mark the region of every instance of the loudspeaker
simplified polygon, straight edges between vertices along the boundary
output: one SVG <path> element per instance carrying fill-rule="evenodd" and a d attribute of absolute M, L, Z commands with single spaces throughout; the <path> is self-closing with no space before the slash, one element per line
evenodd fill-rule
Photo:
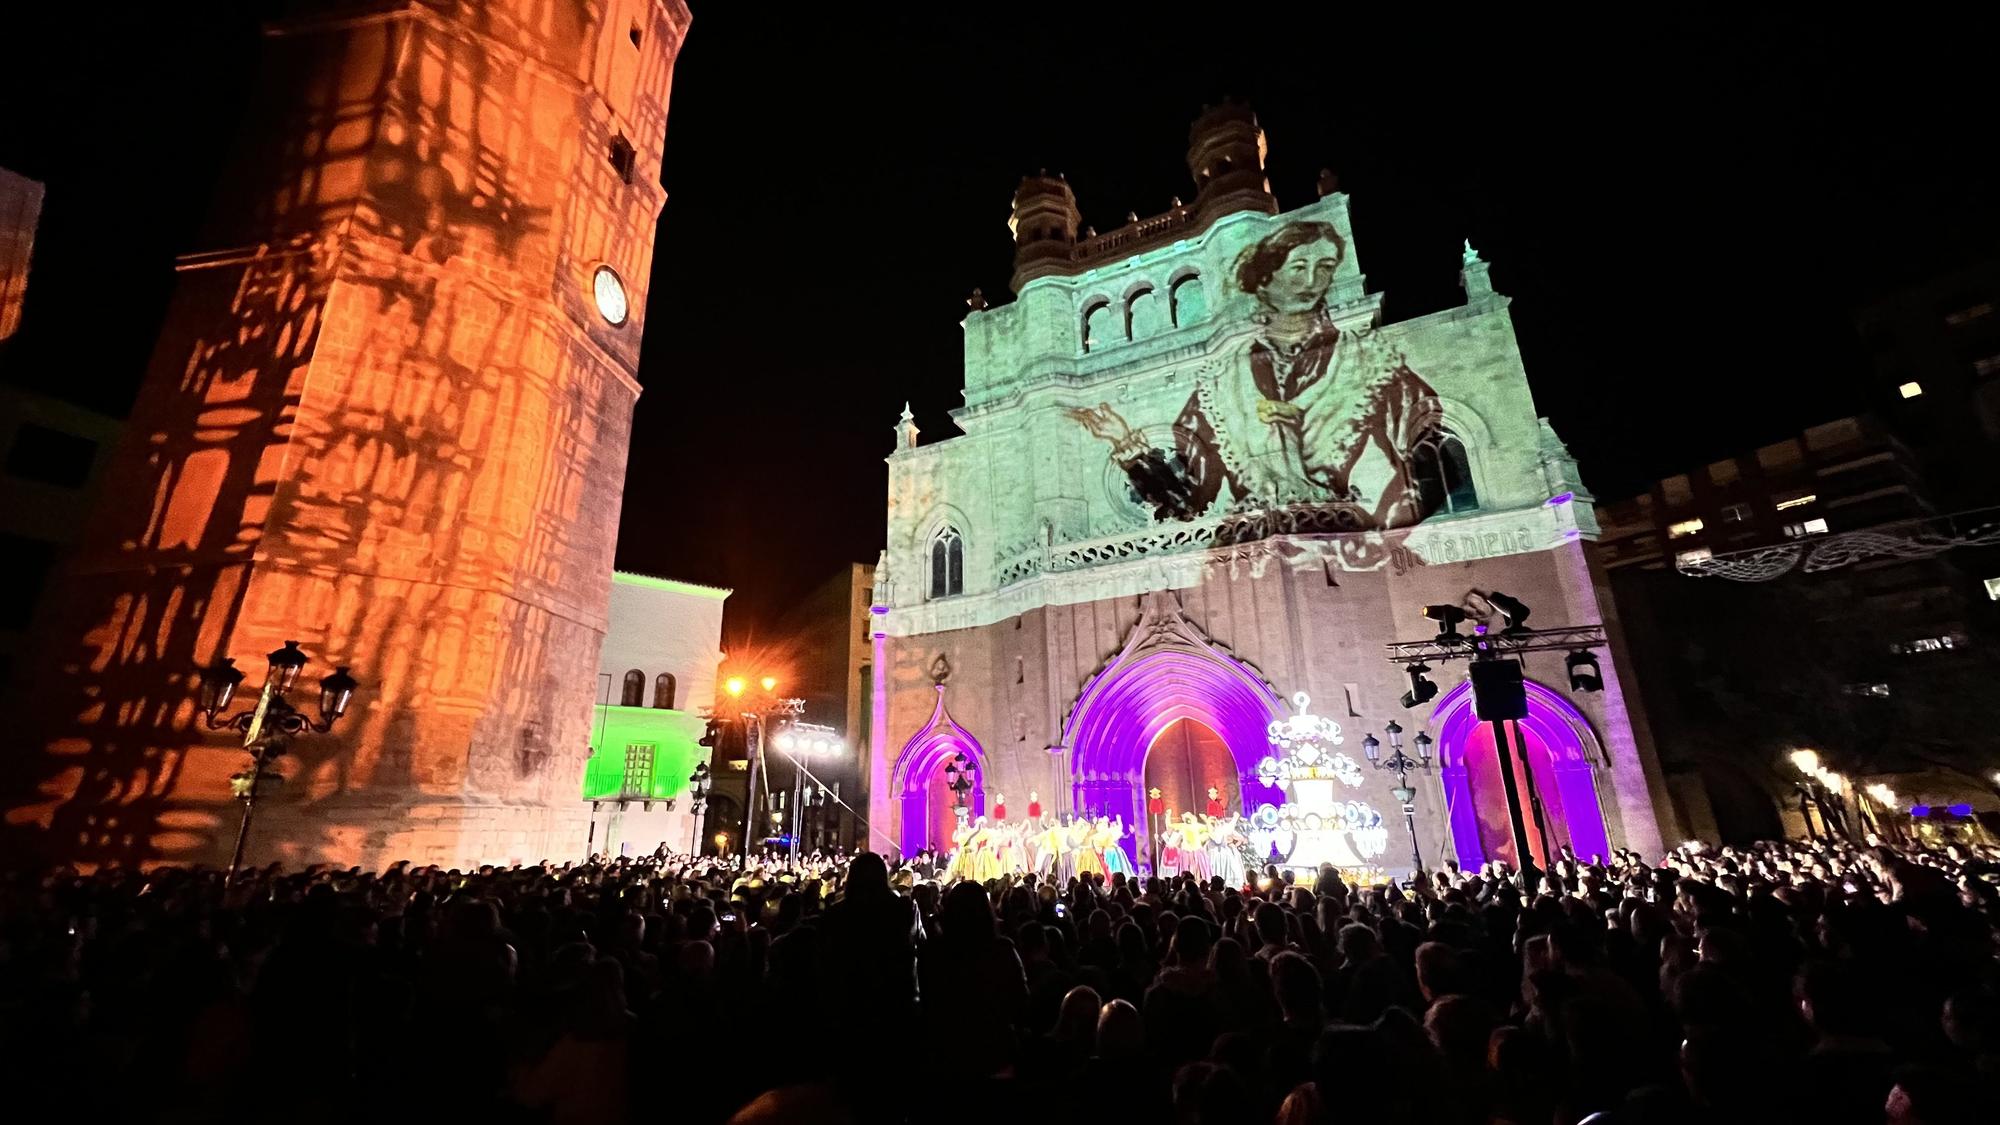
<path fill-rule="evenodd" d="M 1475 713 L 1481 721 L 1518 720 L 1525 718 L 1527 713 L 1525 688 L 1521 662 L 1514 659 L 1474 661 L 1470 667 Z"/>

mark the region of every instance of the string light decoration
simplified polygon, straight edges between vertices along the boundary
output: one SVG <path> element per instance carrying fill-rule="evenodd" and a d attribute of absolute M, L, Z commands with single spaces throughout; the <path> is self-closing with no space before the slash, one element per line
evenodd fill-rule
<path fill-rule="evenodd" d="M 1816 573 L 1877 559 L 1915 560 L 1931 557 L 1956 548 L 2000 544 L 2000 508 L 1987 508 L 1933 518 L 1897 522 L 1870 529 L 1840 533 L 1810 542 L 1796 542 L 1680 560 L 1676 565 L 1681 573 L 1696 577 L 1717 577 L 1736 581 L 1759 582 L 1774 580 L 1797 569 L 1805 573 Z"/>

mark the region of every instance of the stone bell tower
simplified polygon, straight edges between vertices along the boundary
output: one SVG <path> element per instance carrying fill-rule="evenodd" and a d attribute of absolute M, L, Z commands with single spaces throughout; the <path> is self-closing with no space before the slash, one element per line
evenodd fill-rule
<path fill-rule="evenodd" d="M 682 0 L 305 0 L 266 30 L 264 67 L 242 90 L 252 110 L 238 165 L 217 201 L 204 246 L 178 263 L 179 283 L 154 358 L 84 545 L 37 626 L 41 668 L 27 698 L 40 754 L 19 754 L 5 820 L 10 843 L 78 861 L 209 861 L 227 853 L 236 819 L 227 778 L 246 761 L 231 735 L 205 733 L 192 703 L 193 671 L 220 656 L 235 657 L 256 689 L 265 652 L 294 637 L 313 661 L 301 684 L 343 663 L 362 684 L 349 715 L 333 733 L 296 739 L 281 791 L 261 806 L 249 862 L 531 861 L 582 852 L 587 815 L 580 788 L 608 600 L 655 229 L 664 201 L 660 170 L 673 65 L 691 18 Z"/>

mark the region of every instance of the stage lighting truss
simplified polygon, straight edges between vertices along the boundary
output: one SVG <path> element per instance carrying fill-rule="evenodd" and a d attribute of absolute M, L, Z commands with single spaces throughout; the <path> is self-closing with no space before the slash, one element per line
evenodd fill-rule
<path fill-rule="evenodd" d="M 1569 651 L 1607 645 L 1607 638 L 1602 625 L 1578 626 L 1481 634 L 1453 643 L 1433 639 L 1385 644 L 1388 661 L 1395 664 L 1426 664 L 1432 661 L 1479 658 L 1487 656 L 1506 657 L 1540 651 Z"/>

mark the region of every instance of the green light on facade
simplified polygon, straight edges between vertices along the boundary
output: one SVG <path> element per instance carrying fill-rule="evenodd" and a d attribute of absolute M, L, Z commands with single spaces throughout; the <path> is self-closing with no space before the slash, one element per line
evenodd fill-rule
<path fill-rule="evenodd" d="M 683 794 L 696 763 L 706 758 L 706 750 L 697 744 L 706 723 L 698 717 L 681 711 L 647 708 L 598 705 L 593 726 L 602 732 L 585 769 L 582 798 L 586 800 L 661 800 Z"/>

